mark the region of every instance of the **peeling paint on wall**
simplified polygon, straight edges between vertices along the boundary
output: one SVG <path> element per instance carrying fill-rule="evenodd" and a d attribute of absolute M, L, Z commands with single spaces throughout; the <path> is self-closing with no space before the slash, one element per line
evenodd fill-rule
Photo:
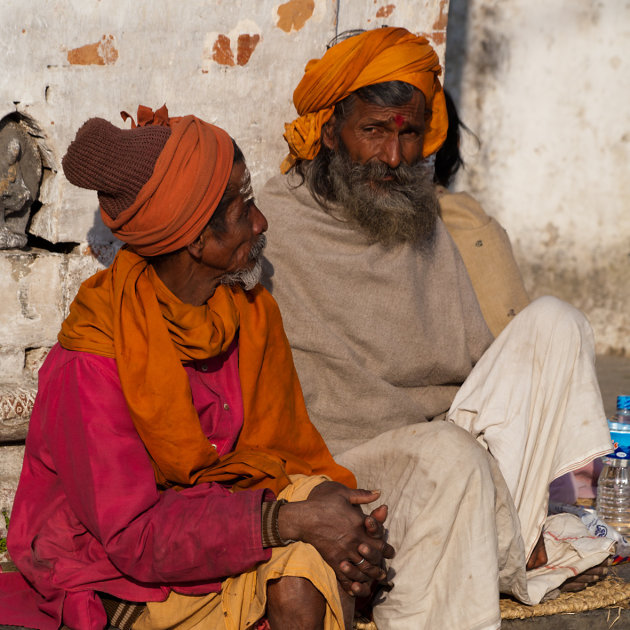
<path fill-rule="evenodd" d="M 212 55 L 212 59 L 219 64 L 223 65 L 234 66 L 234 57 L 231 48 L 230 38 L 222 34 L 219 34 L 212 48 L 213 53 Z"/>
<path fill-rule="evenodd" d="M 442 45 L 446 39 L 446 32 L 448 20 L 448 0 L 440 0 L 439 14 L 432 26 L 430 36 L 431 41 L 436 45 Z"/>
<path fill-rule="evenodd" d="M 250 58 L 260 39 L 260 35 L 256 34 L 242 34 L 238 36 L 237 45 L 237 64 L 241 66 L 246 65 Z"/>
<path fill-rule="evenodd" d="M 238 34 L 237 41 L 236 61 L 232 48 L 231 38 L 223 34 L 218 34 L 212 48 L 212 60 L 221 65 L 234 66 L 235 64 L 242 66 L 247 64 L 253 52 L 260 40 L 260 34 Z"/>
<path fill-rule="evenodd" d="M 210 64 L 214 63 L 224 66 L 245 66 L 249 61 L 254 51 L 261 40 L 260 28 L 253 22 L 245 20 L 238 23 L 236 27 L 226 34 L 213 32 L 206 34 L 203 56 L 204 65 L 202 69 L 202 73 L 208 73 Z"/>
<path fill-rule="evenodd" d="M 117 61 L 119 54 L 115 44 L 115 39 L 113 35 L 103 35 L 100 41 L 95 43 L 85 45 L 68 51 L 67 58 L 71 65 L 112 65 Z"/>
<path fill-rule="evenodd" d="M 33 257 L 25 255 L 26 256 L 15 256 L 10 259 L 11 269 L 11 277 L 17 284 L 24 278 L 28 276 L 31 272 L 31 266 L 33 262 Z"/>
<path fill-rule="evenodd" d="M 277 10 L 278 19 L 277 26 L 286 32 L 297 31 L 301 30 L 313 14 L 315 7 L 315 0 L 291 0 L 279 6 Z"/>
<path fill-rule="evenodd" d="M 394 4 L 389 4 L 379 8 L 376 14 L 377 19 L 378 18 L 385 18 L 390 16 L 396 8 Z"/>

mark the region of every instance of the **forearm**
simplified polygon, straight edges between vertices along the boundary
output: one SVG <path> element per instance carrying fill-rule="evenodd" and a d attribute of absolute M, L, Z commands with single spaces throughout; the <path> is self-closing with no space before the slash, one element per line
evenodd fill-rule
<path fill-rule="evenodd" d="M 265 491 L 244 491 L 233 494 L 218 486 L 204 485 L 179 492 L 170 490 L 161 494 L 157 503 L 118 531 L 106 526 L 101 528 L 102 544 L 113 563 L 124 573 L 140 581 L 170 584 L 203 581 L 218 581 L 227 576 L 239 574 L 270 557 L 270 549 L 263 549 L 261 531 L 261 505 Z"/>

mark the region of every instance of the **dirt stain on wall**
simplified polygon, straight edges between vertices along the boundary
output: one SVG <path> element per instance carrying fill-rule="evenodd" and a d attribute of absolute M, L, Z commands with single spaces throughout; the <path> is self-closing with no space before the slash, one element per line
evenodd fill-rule
<path fill-rule="evenodd" d="M 291 0 L 279 6 L 277 12 L 278 18 L 277 26 L 286 32 L 290 32 L 292 30 L 299 31 L 313 14 L 315 6 L 315 0 Z"/>
<path fill-rule="evenodd" d="M 68 51 L 67 58 L 71 65 L 112 65 L 117 61 L 119 54 L 115 44 L 115 40 L 113 35 L 103 35 L 100 41 L 95 43 L 85 45 Z"/>

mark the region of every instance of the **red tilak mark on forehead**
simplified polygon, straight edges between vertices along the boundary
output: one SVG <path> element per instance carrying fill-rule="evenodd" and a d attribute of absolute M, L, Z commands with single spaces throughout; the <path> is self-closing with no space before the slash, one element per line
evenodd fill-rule
<path fill-rule="evenodd" d="M 405 117 L 399 114 L 396 114 L 394 117 L 395 124 L 399 127 L 403 127 L 402 126 L 405 122 Z"/>

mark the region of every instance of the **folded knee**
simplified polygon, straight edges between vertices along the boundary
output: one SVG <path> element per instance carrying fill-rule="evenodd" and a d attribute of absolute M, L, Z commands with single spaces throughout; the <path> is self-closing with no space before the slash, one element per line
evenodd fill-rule
<path fill-rule="evenodd" d="M 436 421 L 424 424 L 423 430 L 416 435 L 408 435 L 409 439 L 396 441 L 400 457 L 418 461 L 421 465 L 429 459 L 434 462 L 438 459 L 440 468 L 444 471 L 447 477 L 450 470 L 459 476 L 465 476 L 474 471 L 480 471 L 484 474 L 489 474 L 488 456 L 486 451 L 468 432 L 449 421 Z"/>
<path fill-rule="evenodd" d="M 449 421 L 444 422 L 445 427 L 440 436 L 440 447 L 455 471 L 462 475 L 476 471 L 481 472 L 485 475 L 490 476 L 490 472 L 488 460 L 488 453 L 469 432 Z"/>
<path fill-rule="evenodd" d="M 590 326 L 585 316 L 581 311 L 564 301 L 552 296 L 543 296 L 533 301 L 522 313 L 528 317 L 536 320 L 537 327 L 544 326 L 549 326 L 566 330 L 573 329 L 580 332 L 586 330 L 590 330 Z"/>
<path fill-rule="evenodd" d="M 289 576 L 271 581 L 267 584 L 267 616 L 272 629 L 279 628 L 294 628 L 298 630 L 318 630 L 323 629 L 326 603 L 323 596 L 308 579 L 298 577 Z"/>

